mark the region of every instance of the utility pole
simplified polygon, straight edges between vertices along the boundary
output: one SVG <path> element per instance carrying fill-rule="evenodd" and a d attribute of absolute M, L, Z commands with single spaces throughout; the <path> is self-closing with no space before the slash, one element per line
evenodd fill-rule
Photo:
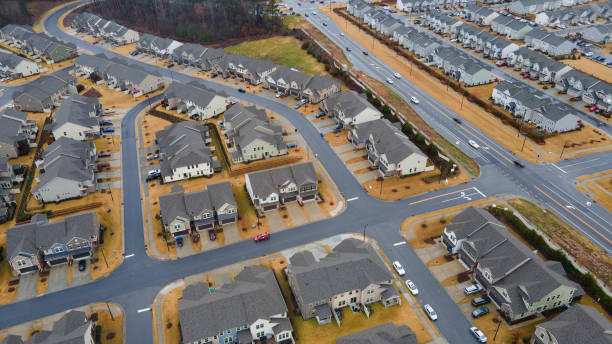
<path fill-rule="evenodd" d="M 496 339 L 496 337 L 497 335 L 502 322 L 502 320 L 500 319 L 497 327 L 495 333 L 493 341 L 497 340 Z"/>
<path fill-rule="evenodd" d="M 461 106 L 461 110 L 462 108 L 465 97 L 465 94 L 462 95 Z"/>
<path fill-rule="evenodd" d="M 106 305 L 109 312 L 110 316 L 112 320 L 113 321 L 114 321 L 114 317 L 111 310 L 108 302 L 105 302 Z"/>
<path fill-rule="evenodd" d="M 524 134 L 523 133 L 524 139 L 521 149 L 521 153 L 523 150 L 524 146 L 526 142 L 526 135 Z"/>
<path fill-rule="evenodd" d="M 365 243 L 366 237 L 366 231 L 368 224 L 366 224 L 364 225 L 363 234 L 363 239 Z"/>
<path fill-rule="evenodd" d="M 109 267 L 108 264 L 107 260 L 105 256 L 104 251 L 102 247 L 100 247 L 101 252 L 105 262 L 107 268 Z"/>
<path fill-rule="evenodd" d="M 567 145 L 567 141 L 566 141 L 563 146 L 562 150 L 560 154 L 560 158 L 562 158 L 562 156 Z"/>

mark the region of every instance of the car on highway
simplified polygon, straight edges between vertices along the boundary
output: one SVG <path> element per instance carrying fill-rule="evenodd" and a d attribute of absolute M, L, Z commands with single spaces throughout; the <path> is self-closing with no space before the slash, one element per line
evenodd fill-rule
<path fill-rule="evenodd" d="M 469 140 L 468 142 L 470 146 L 471 146 L 476 149 L 478 149 L 480 146 L 473 140 Z"/>
<path fill-rule="evenodd" d="M 462 120 L 461 119 L 457 117 L 453 117 L 453 121 L 454 121 L 459 124 L 462 124 Z"/>
<path fill-rule="evenodd" d="M 363 55 L 367 55 L 366 56 L 370 54 L 366 51 L 363 51 Z"/>
<path fill-rule="evenodd" d="M 162 172 L 158 169 L 154 169 L 149 171 L 148 170 L 148 175 L 156 175 L 161 173 Z"/>
<path fill-rule="evenodd" d="M 472 295 L 482 291 L 483 289 L 483 288 L 479 283 L 475 283 L 465 288 L 464 289 L 464 293 L 467 295 Z"/>
<path fill-rule="evenodd" d="M 78 269 L 81 273 L 82 272 L 86 270 L 87 262 L 86 260 L 80 260 L 78 264 Z"/>
<path fill-rule="evenodd" d="M 426 303 L 423 307 L 424 310 L 427 315 L 432 321 L 436 321 L 438 318 L 437 314 L 431 305 L 427 304 Z"/>
<path fill-rule="evenodd" d="M 342 32 L 341 31 L 340 36 L 344 36 L 343 37 L 346 35 Z"/>
<path fill-rule="evenodd" d="M 392 264 L 394 268 L 400 276 L 401 276 L 405 275 L 405 271 L 402 266 L 399 262 L 400 261 L 394 261 Z"/>
<path fill-rule="evenodd" d="M 420 102 L 416 97 L 412 96 L 411 95 L 410 99 L 413 103 L 417 104 L 421 103 Z"/>
<path fill-rule="evenodd" d="M 322 25 L 326 27 L 327 27 L 327 23 L 326 22 L 322 22 Z"/>
<path fill-rule="evenodd" d="M 240 88 L 239 87 L 238 92 L 242 93 L 246 93 L 246 90 L 242 89 L 244 88 Z"/>
<path fill-rule="evenodd" d="M 483 332 L 476 327 L 471 327 L 470 329 L 470 333 L 481 343 L 487 343 L 487 339 Z"/>
<path fill-rule="evenodd" d="M 351 48 L 350 47 L 346 47 L 346 51 L 349 52 L 351 51 Z"/>
<path fill-rule="evenodd" d="M 476 307 L 485 305 L 491 302 L 491 300 L 488 295 L 483 295 L 472 299 L 471 304 Z"/>
<path fill-rule="evenodd" d="M 314 11 L 311 12 L 312 15 L 316 15 L 316 12 Z"/>
<path fill-rule="evenodd" d="M 254 241 L 257 242 L 268 240 L 270 239 L 270 234 L 269 232 L 265 232 L 260 234 L 259 234 L 254 237 Z"/>
<path fill-rule="evenodd" d="M 395 78 L 400 79 L 401 77 L 401 75 L 399 73 L 395 72 L 394 75 Z"/>
<path fill-rule="evenodd" d="M 522 162 L 518 160 L 515 160 L 513 161 L 515 165 L 521 168 L 524 168 L 525 166 Z"/>
<path fill-rule="evenodd" d="M 414 283 L 410 280 L 406 280 L 405 283 L 407 287 L 412 294 L 413 295 L 418 295 L 419 293 L 418 289 Z"/>
<path fill-rule="evenodd" d="M 474 318 L 478 318 L 487 314 L 490 312 L 488 307 L 481 307 L 479 308 L 478 308 L 472 312 L 472 317 Z"/>
<path fill-rule="evenodd" d="M 386 79 L 387 83 L 392 84 L 395 82 L 391 79 L 389 78 Z"/>
<path fill-rule="evenodd" d="M 306 13 L 305 12 L 305 17 L 309 17 L 310 16 Z"/>
<path fill-rule="evenodd" d="M 5 106 L 8 108 L 14 108 L 14 104 L 10 103 Z"/>

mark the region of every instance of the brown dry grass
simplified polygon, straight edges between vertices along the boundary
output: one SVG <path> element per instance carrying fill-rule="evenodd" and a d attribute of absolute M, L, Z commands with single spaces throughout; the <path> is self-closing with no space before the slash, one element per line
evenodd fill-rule
<path fill-rule="evenodd" d="M 186 286 L 184 285 L 174 289 L 166 294 L 161 300 L 162 304 L 162 322 L 164 339 L 164 343 L 179 343 L 181 336 L 179 326 L 178 299 L 182 297 L 182 293 Z M 155 318 L 153 318 L 153 322 L 155 322 Z"/>
<path fill-rule="evenodd" d="M 91 80 L 81 77 L 77 77 L 78 83 L 85 86 L 85 92 L 91 87 L 95 88 L 103 96 L 97 98 L 104 109 L 128 109 L 147 99 L 163 92 L 163 90 L 159 90 L 151 93 L 134 98 L 133 96 L 122 92 L 109 89 L 107 85 L 103 84 L 97 85 L 91 82 Z"/>
<path fill-rule="evenodd" d="M 585 73 L 602 80 L 608 83 L 612 83 L 612 69 L 605 65 L 587 58 L 583 58 L 575 60 L 570 59 L 559 61 Z"/>
<path fill-rule="evenodd" d="M 106 309 L 99 309 L 95 311 L 98 317 L 98 321 L 97 324 L 101 326 L 101 334 L 100 336 L 101 340 L 101 344 L 120 344 L 124 343 L 123 336 L 124 317 L 123 313 L 111 316 L 110 312 Z M 112 309 L 113 308 L 119 309 L 118 305 L 112 304 L 107 305 Z M 96 306 L 107 306 L 104 304 L 97 304 Z"/>
<path fill-rule="evenodd" d="M 583 184 L 577 185 L 578 190 L 586 194 L 592 194 L 593 200 L 603 207 L 612 212 L 612 196 L 608 192 L 612 192 L 612 176 L 610 177 L 597 180 L 586 180 Z M 608 170 L 603 172 L 602 171 L 603 175 L 608 175 L 612 174 L 612 171 Z M 589 192 L 584 189 L 585 186 Z M 593 174 L 593 178 L 597 178 Z"/>

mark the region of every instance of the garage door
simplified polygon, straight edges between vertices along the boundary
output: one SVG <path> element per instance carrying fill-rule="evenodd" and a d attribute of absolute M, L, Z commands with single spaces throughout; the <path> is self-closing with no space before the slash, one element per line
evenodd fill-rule
<path fill-rule="evenodd" d="M 209 229 L 213 227 L 213 223 L 209 223 L 209 224 L 198 225 L 197 228 L 197 230 L 205 230 Z"/>
<path fill-rule="evenodd" d="M 55 260 L 49 261 L 49 264 L 53 266 L 63 264 L 68 263 L 68 258 L 60 258 Z"/>
<path fill-rule="evenodd" d="M 226 224 L 235 222 L 235 219 L 233 218 L 229 218 L 231 219 L 225 219 L 221 221 L 222 224 Z"/>
<path fill-rule="evenodd" d="M 20 273 L 22 273 L 22 274 L 38 270 L 38 267 L 36 266 L 32 266 L 28 267 L 25 268 L 21 269 L 20 268 Z"/>
<path fill-rule="evenodd" d="M 310 196 L 305 196 L 301 198 L 305 201 L 308 200 L 311 200 L 315 198 L 315 195 L 308 195 Z"/>
<path fill-rule="evenodd" d="M 284 201 L 285 203 L 292 202 L 293 202 L 297 200 L 297 196 L 293 196 L 285 198 L 284 197 Z"/>
<path fill-rule="evenodd" d="M 269 206 L 264 206 L 263 209 L 264 211 L 273 210 L 277 208 L 277 205 L 267 205 Z"/>

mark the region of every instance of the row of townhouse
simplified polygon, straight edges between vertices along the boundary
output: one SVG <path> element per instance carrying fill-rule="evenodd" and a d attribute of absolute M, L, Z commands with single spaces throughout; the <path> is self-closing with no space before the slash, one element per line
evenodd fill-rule
<path fill-rule="evenodd" d="M 41 213 L 34 215 L 29 223 L 15 226 L 6 230 L 6 256 L 14 275 L 19 276 L 37 272 L 78 261 L 92 258 L 97 248 L 100 225 L 96 211 L 91 211 L 85 213 L 68 216 L 64 220 L 53 222 L 48 221 L 46 215 Z"/>
<path fill-rule="evenodd" d="M 571 54 L 576 48 L 576 44 L 562 37 L 538 28 L 535 28 L 528 32 L 524 37 L 524 41 L 525 45 L 534 49 L 542 52 L 550 56 L 562 56 Z"/>
<path fill-rule="evenodd" d="M 319 179 L 312 162 L 305 162 L 266 170 L 249 173 L 245 175 L 245 186 L 254 207 L 260 212 L 274 210 L 287 203 L 296 202 L 302 203 L 316 200 L 318 192 L 318 187 Z"/>
<path fill-rule="evenodd" d="M 550 11 L 558 9 L 562 7 L 568 7 L 585 4 L 594 0 L 515 0 L 508 6 L 508 10 L 513 13 L 520 15 L 536 14 L 545 11 Z"/>
<path fill-rule="evenodd" d="M 95 37 L 99 37 L 116 45 L 124 45 L 133 43 L 139 40 L 140 36 L 138 32 L 128 28 L 113 21 L 110 21 L 93 14 L 86 12 L 76 14 L 71 23 L 71 27 L 79 32 L 85 32 Z"/>
<path fill-rule="evenodd" d="M 578 111 L 572 107 L 556 101 L 551 97 L 536 89 L 526 87 L 521 83 L 513 83 L 504 81 L 494 87 L 491 97 L 494 103 L 500 105 L 506 110 L 510 112 L 516 117 L 521 118 L 527 123 L 535 125 L 538 129 L 546 131 L 547 133 L 564 132 L 574 130 L 579 128 L 581 122 L 578 116 Z"/>
<path fill-rule="evenodd" d="M 396 7 L 398 10 L 411 13 L 412 12 L 429 12 L 434 10 L 462 8 L 473 2 L 475 0 L 396 0 Z"/>
<path fill-rule="evenodd" d="M 288 147 L 283 138 L 283 129 L 280 125 L 272 124 L 269 119 L 265 109 L 258 109 L 254 106 L 244 106 L 241 104 L 236 104 L 226 111 L 221 123 L 222 133 L 227 139 L 225 140 L 232 163 L 247 163 L 251 161 L 259 160 L 289 154 Z"/>
<path fill-rule="evenodd" d="M 427 61 L 444 71 L 444 73 L 450 77 L 463 83 L 467 86 L 474 86 L 486 84 L 496 81 L 496 77 L 491 72 L 490 67 L 469 55 L 453 47 L 438 47 L 427 57 Z"/>
<path fill-rule="evenodd" d="M 547 310 L 562 309 L 584 294 L 582 288 L 574 282 L 567 279 L 562 266 L 559 262 L 542 260 L 537 254 L 530 250 L 505 228 L 506 227 L 485 210 L 471 207 L 456 216 L 444 229 L 442 240 L 448 251 L 458 255 L 460 260 L 469 270 L 474 272 L 473 279 L 483 286 L 486 294 L 490 296 L 494 304 L 505 318 L 512 323 L 532 318 Z"/>
<path fill-rule="evenodd" d="M 0 78 L 16 79 L 38 74 L 46 70 L 37 63 L 26 58 L 14 54 L 4 49 L 0 49 Z"/>
<path fill-rule="evenodd" d="M 227 54 L 222 49 L 205 47 L 198 44 L 186 43 L 173 50 L 172 58 L 175 63 L 186 65 L 208 71 L 212 69 L 213 62 L 225 56 Z"/>
<path fill-rule="evenodd" d="M 579 304 L 575 304 L 552 319 L 537 325 L 529 343 L 532 344 L 562 344 L 587 343 L 608 344 L 612 343 L 612 323 L 601 313 L 594 307 Z"/>
<path fill-rule="evenodd" d="M 612 16 L 612 1 L 608 1 L 586 6 L 565 8 L 565 9 L 554 11 L 545 11 L 537 14 L 535 18 L 535 22 L 540 25 L 558 28 L 564 28 L 568 26 L 588 25 L 594 23 L 600 19 L 608 21 Z"/>
<path fill-rule="evenodd" d="M 583 39 L 602 44 L 606 44 L 607 43 L 612 42 L 612 23 L 604 23 L 606 24 L 594 25 L 580 30 L 576 33 L 579 33 Z"/>
<path fill-rule="evenodd" d="M 58 110 L 54 113 L 53 121 L 49 128 L 55 140 L 61 137 L 65 137 L 80 141 L 96 138 L 100 136 L 100 117 L 102 114 L 102 107 L 97 98 L 91 98 L 76 94 L 70 97 L 63 102 Z"/>
<path fill-rule="evenodd" d="M 53 109 L 61 104 L 63 100 L 77 93 L 76 84 L 77 86 L 77 79 L 64 69 L 48 75 L 44 75 L 26 85 L 24 89 L 20 92 L 16 92 L 13 96 L 13 102 L 16 109 L 27 112 L 51 112 Z"/>
<path fill-rule="evenodd" d="M 318 103 L 330 96 L 340 91 L 341 85 L 326 75 L 312 75 L 304 73 L 292 68 L 278 66 L 275 70 L 267 76 L 264 82 L 264 87 L 278 91 L 286 95 L 292 95 L 300 99 L 306 99 L 313 104 Z"/>
<path fill-rule="evenodd" d="M 198 82 L 193 81 L 186 84 L 174 81 L 170 85 L 164 92 L 164 102 L 166 110 L 174 109 L 179 113 L 185 113 L 191 118 L 198 120 L 206 120 L 217 116 L 224 112 L 231 104 L 231 100 L 226 94 L 212 91 L 206 88 Z"/>
<path fill-rule="evenodd" d="M 38 185 L 32 192 L 35 199 L 44 203 L 57 202 L 64 200 L 82 197 L 97 191 L 97 185 L 95 174 L 96 149 L 93 141 L 82 141 L 76 140 L 66 137 L 61 137 L 46 147 L 40 159 L 36 161 L 36 165 L 41 173 L 37 179 Z"/>
<path fill-rule="evenodd" d="M 166 240 L 171 243 L 176 241 L 180 237 L 192 235 L 216 228 L 221 228 L 225 225 L 236 222 L 238 218 L 238 210 L 236 202 L 233 195 L 231 186 L 228 181 L 212 184 L 208 184 L 204 190 L 186 193 L 181 185 L 174 185 L 169 193 L 159 197 L 160 211 L 160 216 L 166 236 Z"/>
<path fill-rule="evenodd" d="M 96 333 L 98 327 L 92 317 L 88 319 L 86 313 L 80 311 L 72 310 L 67 312 L 52 324 L 51 329 L 42 329 L 38 331 L 34 331 L 32 335 L 27 338 L 23 338 L 19 335 L 9 334 L 0 341 L 1 344 L 55 344 L 63 343 L 82 344 L 90 344 L 94 343 L 94 338 L 100 337 Z"/>
<path fill-rule="evenodd" d="M 15 206 L 16 204 L 16 195 L 20 194 L 21 190 L 19 188 L 15 188 L 15 185 L 21 183 L 23 180 L 23 172 L 26 170 L 18 163 L 14 165 L 9 163 L 9 159 L 5 157 L 0 157 L 0 223 L 4 223 L 8 221 L 8 207 Z"/>
<path fill-rule="evenodd" d="M 159 148 L 159 153 L 161 177 L 163 182 L 167 183 L 204 176 L 209 177 L 220 170 L 221 167 L 219 162 L 213 154 L 212 149 L 207 146 L 211 141 L 208 126 L 190 121 L 183 121 L 171 124 L 156 132 L 156 138 L 155 142 Z"/>
<path fill-rule="evenodd" d="M 433 165 L 428 166 L 428 158 L 420 150 L 401 130 L 400 123 L 392 123 L 386 119 L 378 119 L 356 125 L 351 130 L 348 137 L 350 142 L 358 149 L 367 149 L 367 154 L 368 160 L 372 167 L 378 168 L 381 177 L 398 177 L 433 170 Z"/>
<path fill-rule="evenodd" d="M 533 26 L 528 22 L 523 19 L 517 19 L 511 16 L 505 16 L 501 15 L 494 19 L 490 23 L 490 30 L 499 34 L 507 37 L 512 40 L 523 40 L 526 34 L 533 29 Z"/>
<path fill-rule="evenodd" d="M 49 64 L 66 60 L 77 56 L 77 49 L 76 45 L 59 40 L 44 33 L 36 33 L 30 26 L 13 24 L 8 24 L 0 30 L 0 42 L 6 43 L 10 46 L 15 47 L 35 58 Z"/>
<path fill-rule="evenodd" d="M 545 56 L 525 47 L 521 47 L 505 58 L 507 65 L 522 73 L 529 73 L 530 79 L 550 83 L 555 83 L 566 73 L 574 69 L 569 66 Z"/>
<path fill-rule="evenodd" d="M 467 21 L 474 22 L 479 25 L 486 26 L 490 25 L 493 20 L 500 16 L 500 13 L 494 10 L 494 8 L 486 7 L 474 4 L 469 4 L 460 14 L 462 18 L 466 19 Z"/>
<path fill-rule="evenodd" d="M 31 146 L 35 146 L 36 138 L 38 132 L 38 128 L 35 120 L 29 120 L 28 115 L 24 112 L 19 111 L 13 108 L 5 108 L 0 113 L 0 157 L 5 157 L 10 159 L 29 154 Z"/>
<path fill-rule="evenodd" d="M 177 41 L 169 38 L 160 37 L 156 36 L 146 33 L 144 33 L 136 43 L 136 50 L 142 53 L 144 53 L 161 58 L 168 58 L 172 56 L 175 50 L 183 45 L 183 43 Z"/>
<path fill-rule="evenodd" d="M 74 71 L 75 75 L 93 79 L 99 84 L 104 83 L 110 88 L 130 94 L 136 97 L 162 89 L 166 84 L 163 78 L 155 72 L 149 72 L 136 65 L 126 65 L 121 60 L 108 58 L 104 54 L 94 55 L 89 55 L 85 54 L 76 59 Z"/>

